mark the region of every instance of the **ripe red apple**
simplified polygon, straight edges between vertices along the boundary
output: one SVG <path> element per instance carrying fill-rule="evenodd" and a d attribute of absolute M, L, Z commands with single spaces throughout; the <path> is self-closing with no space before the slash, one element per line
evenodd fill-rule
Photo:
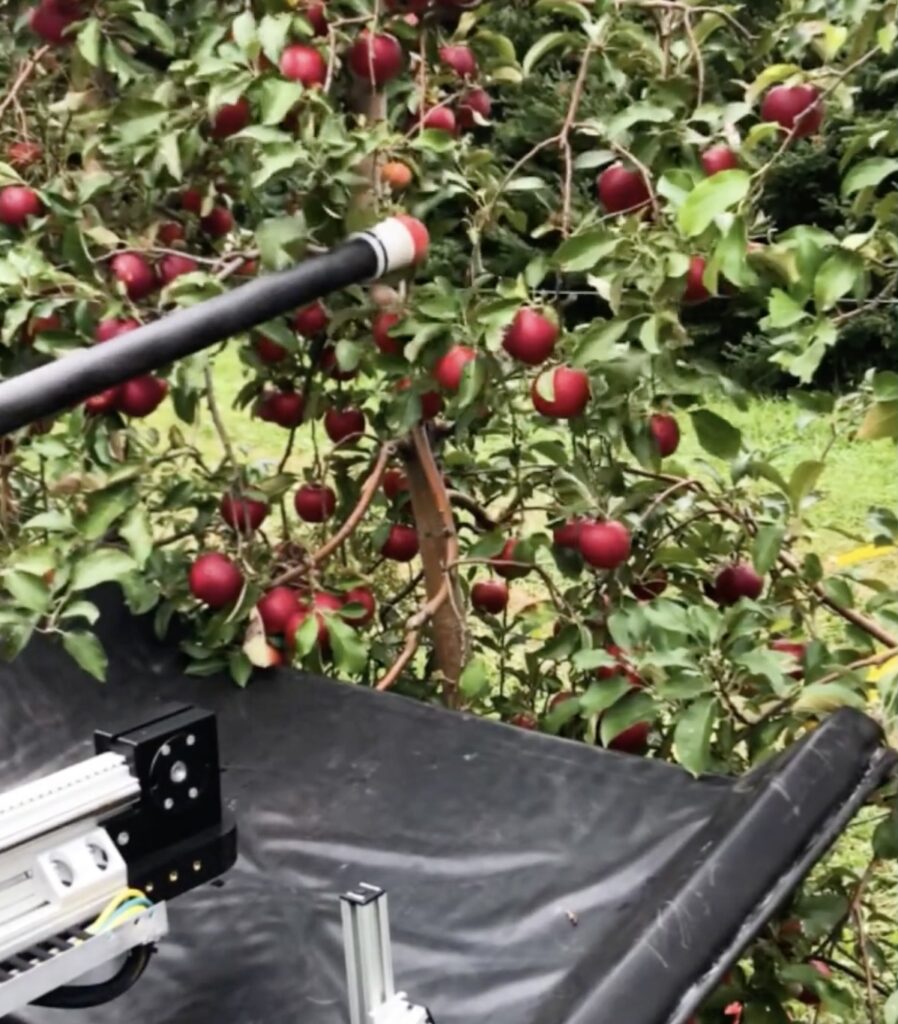
<path fill-rule="evenodd" d="M 708 176 L 712 176 L 722 171 L 739 168 L 739 160 L 737 154 L 725 144 L 718 144 L 705 151 L 701 156 L 702 167 Z"/>
<path fill-rule="evenodd" d="M 352 438 L 362 436 L 366 428 L 366 419 L 363 411 L 350 407 L 342 409 L 333 408 L 328 409 L 324 417 L 324 423 L 325 431 L 332 442 L 336 444 Z"/>
<path fill-rule="evenodd" d="M 116 411 L 118 404 L 118 386 L 105 390 L 85 400 L 84 407 L 86 413 L 93 416 L 102 415 Z"/>
<path fill-rule="evenodd" d="M 200 555 L 191 565 L 188 576 L 189 588 L 194 597 L 211 608 L 219 609 L 231 604 L 238 598 L 243 587 L 243 576 L 239 568 L 227 557 L 217 552 L 211 552 Z"/>
<path fill-rule="evenodd" d="M 325 485 L 310 483 L 306 483 L 299 488 L 294 497 L 294 506 L 298 515 L 303 521 L 313 523 L 323 523 L 333 515 L 336 507 L 336 494 L 331 488 Z"/>
<path fill-rule="evenodd" d="M 183 239 L 185 234 L 183 225 L 175 221 L 168 221 L 160 224 L 157 229 L 157 238 L 164 246 L 170 246 Z"/>
<path fill-rule="evenodd" d="M 600 666 L 595 673 L 598 679 L 609 680 L 623 676 L 630 684 L 631 688 L 640 689 L 645 687 L 645 683 L 631 666 L 625 652 L 615 644 L 608 644 L 605 649 L 608 654 L 617 660 L 614 666 Z"/>
<path fill-rule="evenodd" d="M 310 0 L 305 9 L 301 9 L 300 13 L 304 14 L 312 27 L 316 35 L 321 36 L 327 35 L 328 31 L 328 23 L 326 18 L 325 3 L 320 0 Z"/>
<path fill-rule="evenodd" d="M 422 419 L 427 420 L 432 419 L 442 412 L 444 405 L 443 399 L 439 392 L 433 391 L 421 393 L 418 396 L 421 407 Z M 396 390 L 400 392 L 410 389 L 413 385 L 411 378 L 405 377 L 396 382 Z"/>
<path fill-rule="evenodd" d="M 293 320 L 293 325 L 296 332 L 307 338 L 312 338 L 326 330 L 329 320 L 328 314 L 322 303 L 317 301 L 296 311 Z"/>
<path fill-rule="evenodd" d="M 266 634 L 270 636 L 283 633 L 286 625 L 291 616 L 299 610 L 300 604 L 296 592 L 285 586 L 278 586 L 266 592 L 255 606 L 262 620 Z"/>
<path fill-rule="evenodd" d="M 283 50 L 280 60 L 280 71 L 288 79 L 301 82 L 306 88 L 324 85 L 327 74 L 327 63 L 319 51 L 313 47 L 301 44 L 292 44 Z"/>
<path fill-rule="evenodd" d="M 638 755 L 644 755 L 648 748 L 648 737 L 651 725 L 647 722 L 637 722 L 620 733 L 609 741 L 607 749 L 623 753 Z"/>
<path fill-rule="evenodd" d="M 538 726 L 537 720 L 532 714 L 525 712 L 519 712 L 508 718 L 508 723 L 523 729 L 531 731 L 536 730 Z"/>
<path fill-rule="evenodd" d="M 437 361 L 433 371 L 433 375 L 438 384 L 447 392 L 457 392 L 461 384 L 463 372 L 466 365 L 477 358 L 477 354 L 474 349 L 463 345 L 455 345 Z"/>
<path fill-rule="evenodd" d="M 180 203 L 183 210 L 196 214 L 200 214 L 203 202 L 203 196 L 201 192 L 194 188 L 187 188 L 180 194 Z"/>
<path fill-rule="evenodd" d="M 799 1001 L 808 1006 L 816 1006 L 820 1004 L 820 997 L 811 989 L 803 987 L 801 991 L 797 997 Z M 832 977 L 832 972 L 830 968 L 827 964 L 819 960 L 813 959 L 808 962 L 809 966 L 813 967 L 823 979 L 828 979 Z"/>
<path fill-rule="evenodd" d="M 95 330 L 94 336 L 96 343 L 101 343 L 109 341 L 121 335 L 137 328 L 141 326 L 139 322 L 132 318 L 110 318 L 99 322 Z"/>
<path fill-rule="evenodd" d="M 283 361 L 289 354 L 287 349 L 267 336 L 259 335 L 254 338 L 253 343 L 254 349 L 261 361 L 267 364 L 275 364 Z"/>
<path fill-rule="evenodd" d="M 532 570 L 528 564 L 510 564 L 521 561 L 516 555 L 519 540 L 515 538 L 508 539 L 499 554 L 489 560 L 490 567 L 500 576 L 509 580 L 525 577 Z"/>
<path fill-rule="evenodd" d="M 218 238 L 226 236 L 234 228 L 234 219 L 230 209 L 224 206 L 214 206 L 207 215 L 202 217 L 200 222 L 202 230 L 211 237 Z"/>
<path fill-rule="evenodd" d="M 599 176 L 597 181 L 598 199 L 607 213 L 612 214 L 635 211 L 646 206 L 651 201 L 651 194 L 641 172 L 637 170 L 631 170 L 618 163 L 606 168 Z"/>
<path fill-rule="evenodd" d="M 664 569 L 659 567 L 650 570 L 639 579 L 633 581 L 630 585 L 630 591 L 637 600 L 645 602 L 650 601 L 664 593 L 668 585 L 668 576 Z"/>
<path fill-rule="evenodd" d="M 47 43 L 57 46 L 66 44 L 74 40 L 74 33 L 68 31 L 73 24 L 85 16 L 78 0 L 41 0 L 32 11 L 29 18 L 29 24 L 32 31 Z"/>
<path fill-rule="evenodd" d="M 801 642 L 779 638 L 772 641 L 770 645 L 772 650 L 786 654 L 790 663 L 795 665 L 789 671 L 790 678 L 801 679 L 804 674 L 803 664 L 807 646 Z"/>
<path fill-rule="evenodd" d="M 408 491 L 408 479 L 405 473 L 398 469 L 394 468 L 389 468 L 384 474 L 382 482 L 382 486 L 385 494 L 390 501 L 395 500 L 400 493 Z"/>
<path fill-rule="evenodd" d="M 420 122 L 422 128 L 441 131 L 445 132 L 451 135 L 455 135 L 457 130 L 455 114 L 448 106 L 438 106 L 424 112 Z"/>
<path fill-rule="evenodd" d="M 194 272 L 198 269 L 198 265 L 194 259 L 186 255 L 174 254 L 166 254 L 161 259 L 158 266 L 159 277 L 165 286 L 180 276 Z"/>
<path fill-rule="evenodd" d="M 653 413 L 649 420 L 649 430 L 654 440 L 661 457 L 667 457 L 675 453 L 680 443 L 680 431 L 678 422 L 674 416 L 664 413 Z"/>
<path fill-rule="evenodd" d="M 472 77 L 476 75 L 478 70 L 477 60 L 473 52 L 467 45 L 446 45 L 439 48 L 439 58 L 442 64 L 461 77 Z"/>
<path fill-rule="evenodd" d="M 410 562 L 418 554 L 419 544 L 417 533 L 414 527 L 401 524 L 395 524 L 391 526 L 386 540 L 381 548 L 381 554 L 386 558 L 399 562 Z"/>
<path fill-rule="evenodd" d="M 465 130 L 470 130 L 477 126 L 477 116 L 488 122 L 492 112 L 492 102 L 488 93 L 484 89 L 477 88 L 468 91 L 460 97 L 457 107 L 457 119 L 459 127 Z"/>
<path fill-rule="evenodd" d="M 285 626 L 284 633 L 285 645 L 290 654 L 294 653 L 296 633 L 310 615 L 314 614 L 317 624 L 317 644 L 321 653 L 327 653 L 330 649 L 330 641 L 326 615 L 333 614 L 341 611 L 342 603 L 340 599 L 330 594 L 319 592 L 312 597 L 311 607 L 301 604 L 299 610 L 291 615 Z"/>
<path fill-rule="evenodd" d="M 372 333 L 375 344 L 382 353 L 390 355 L 401 355 L 403 350 L 403 343 L 400 339 L 392 337 L 389 332 L 397 324 L 402 320 L 402 315 L 387 311 L 378 313 L 372 325 Z"/>
<path fill-rule="evenodd" d="M 503 345 L 506 352 L 519 361 L 532 366 L 540 365 L 552 355 L 559 333 L 557 324 L 541 313 L 531 308 L 526 307 L 519 310 L 504 336 Z"/>
<path fill-rule="evenodd" d="M 61 318 L 56 313 L 51 313 L 50 315 L 41 317 L 32 317 L 28 322 L 25 329 L 25 340 L 27 344 L 31 344 L 38 336 L 44 333 L 60 330 L 63 326 Z"/>
<path fill-rule="evenodd" d="M 824 116 L 824 103 L 818 102 L 820 94 L 815 87 L 808 85 L 785 86 L 781 85 L 771 89 L 765 96 L 761 106 L 761 117 L 764 121 L 777 123 L 796 138 L 802 138 L 816 133 L 821 127 Z"/>
<path fill-rule="evenodd" d="M 21 227 L 25 225 L 30 217 L 40 217 L 44 211 L 43 203 L 37 193 L 27 186 L 10 185 L 0 189 L 0 223 L 13 227 Z"/>
<path fill-rule="evenodd" d="M 580 533 L 580 551 L 586 561 L 594 567 L 613 571 L 628 559 L 631 549 L 631 535 L 626 526 L 615 521 L 583 523 Z"/>
<path fill-rule="evenodd" d="M 583 521 L 574 519 L 567 522 L 558 527 L 553 530 L 553 543 L 556 547 L 568 549 L 579 550 L 580 533 L 583 525 Z"/>
<path fill-rule="evenodd" d="M 474 608 L 479 611 L 495 615 L 499 614 L 507 607 L 509 595 L 508 585 L 503 580 L 487 580 L 475 583 L 471 590 L 471 598 Z"/>
<path fill-rule="evenodd" d="M 346 592 L 343 596 L 343 606 L 342 615 L 350 624 L 358 628 L 368 625 L 374 618 L 377 605 L 375 597 L 369 588 L 364 586 L 358 586 Z M 362 610 L 357 612 L 346 607 L 350 605 L 358 605 Z"/>
<path fill-rule="evenodd" d="M 251 115 L 251 110 L 249 102 L 245 97 L 241 97 L 235 103 L 222 105 L 216 112 L 213 118 L 211 133 L 215 139 L 224 139 L 239 132 L 249 124 Z"/>
<path fill-rule="evenodd" d="M 148 416 L 159 406 L 167 394 L 168 388 L 167 382 L 152 375 L 143 375 L 127 381 L 119 386 L 117 398 L 117 407 L 119 411 L 129 416 L 137 418 Z"/>
<path fill-rule="evenodd" d="M 260 398 L 256 408 L 256 413 L 260 419 L 274 423 L 286 429 L 291 429 L 301 424 L 303 420 L 304 403 L 302 394 L 291 391 L 266 391 Z"/>
<path fill-rule="evenodd" d="M 585 410 L 590 398 L 590 387 L 588 375 L 582 370 L 562 366 L 545 372 L 533 380 L 531 388 L 531 398 L 536 411 L 551 419 L 568 419 L 577 417 Z M 554 396 L 551 400 L 544 397 L 540 392 L 541 383 L 550 374 Z"/>
<path fill-rule="evenodd" d="M 219 508 L 222 519 L 231 529 L 244 533 L 252 533 L 260 527 L 269 513 L 269 506 L 265 501 L 244 497 L 237 497 L 226 492 L 221 498 Z"/>
<path fill-rule="evenodd" d="M 10 144 L 7 149 L 7 160 L 11 166 L 19 170 L 24 169 L 36 163 L 42 158 L 43 152 L 41 145 L 30 141 L 18 141 Z"/>
<path fill-rule="evenodd" d="M 744 597 L 754 600 L 758 598 L 763 590 L 764 580 L 749 563 L 736 562 L 726 567 L 719 572 L 714 582 L 713 595 L 718 604 L 722 606 L 732 605 Z"/>
<path fill-rule="evenodd" d="M 704 284 L 703 279 L 706 267 L 706 260 L 700 256 L 692 256 L 690 261 L 686 276 L 686 282 L 682 300 L 688 304 L 695 304 L 703 302 L 711 297 L 711 293 Z"/>
<path fill-rule="evenodd" d="M 157 288 L 158 282 L 154 271 L 144 257 L 138 253 L 124 252 L 115 255 L 110 262 L 110 268 L 114 277 L 124 285 L 127 294 L 132 300 L 137 301 L 147 297 Z"/>
<path fill-rule="evenodd" d="M 402 191 L 408 187 L 413 181 L 413 173 L 410 167 L 406 164 L 399 161 L 389 161 L 382 165 L 380 172 L 381 179 L 386 183 L 395 191 Z"/>
<path fill-rule="evenodd" d="M 348 62 L 353 73 L 358 77 L 378 86 L 384 85 L 398 75 L 404 67 L 404 55 L 399 41 L 392 35 L 383 33 L 372 36 L 367 30 L 363 30 L 349 51 Z"/>
<path fill-rule="evenodd" d="M 358 367 L 342 370 L 337 362 L 336 350 L 334 346 L 327 346 L 322 350 L 318 364 L 322 370 L 335 380 L 345 381 L 350 380 L 357 376 L 358 372 Z"/>

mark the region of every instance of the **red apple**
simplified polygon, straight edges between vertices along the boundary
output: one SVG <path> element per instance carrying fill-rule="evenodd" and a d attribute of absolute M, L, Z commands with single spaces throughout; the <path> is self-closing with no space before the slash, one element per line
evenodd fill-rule
<path fill-rule="evenodd" d="M 463 94 L 459 100 L 457 107 L 457 119 L 459 127 L 466 130 L 470 130 L 477 126 L 477 116 L 488 122 L 492 112 L 492 102 L 488 93 L 484 89 L 476 88 Z"/>
<path fill-rule="evenodd" d="M 597 181 L 598 199 L 607 213 L 612 214 L 635 211 L 646 206 L 651 201 L 651 193 L 640 171 L 628 169 L 620 164 L 615 164 L 603 171 L 599 176 Z"/>
<path fill-rule="evenodd" d="M 158 266 L 159 277 L 165 286 L 180 276 L 197 271 L 198 265 L 194 259 L 186 255 L 174 254 L 166 254 L 161 259 Z"/>
<path fill-rule="evenodd" d="M 489 560 L 490 566 L 497 574 L 505 579 L 514 579 L 521 578 L 529 574 L 531 567 L 527 563 L 517 564 L 510 564 L 521 561 L 516 555 L 519 540 L 515 538 L 508 539 L 499 554 Z"/>
<path fill-rule="evenodd" d="M 320 86 L 324 84 L 327 74 L 327 63 L 319 51 L 313 47 L 301 44 L 292 44 L 283 50 L 280 60 L 280 71 L 288 79 L 301 82 L 306 88 Z"/>
<path fill-rule="evenodd" d="M 444 407 L 443 397 L 438 392 L 434 391 L 422 392 L 418 396 L 421 407 L 422 419 L 428 420 L 433 418 L 440 414 Z M 396 390 L 401 392 L 412 388 L 413 384 L 411 378 L 405 377 L 399 380 L 396 385 Z"/>
<path fill-rule="evenodd" d="M 256 413 L 260 419 L 274 423 L 286 429 L 291 429 L 301 424 L 303 420 L 304 402 L 302 394 L 291 391 L 266 391 L 260 398 L 256 408 Z"/>
<path fill-rule="evenodd" d="M 418 554 L 419 544 L 417 533 L 414 527 L 401 524 L 394 524 L 390 528 L 387 538 L 381 548 L 381 553 L 385 558 L 399 562 L 410 562 Z"/>
<path fill-rule="evenodd" d="M 662 413 L 654 413 L 649 420 L 649 430 L 653 438 L 661 457 L 667 457 L 675 453 L 679 445 L 680 439 L 680 431 L 678 422 L 673 415 Z"/>
<path fill-rule="evenodd" d="M 194 188 L 187 188 L 180 194 L 180 201 L 182 209 L 198 215 L 201 211 L 203 202 L 203 196 L 201 192 Z"/>
<path fill-rule="evenodd" d="M 466 365 L 477 358 L 477 354 L 474 349 L 463 345 L 455 345 L 443 356 L 439 359 L 434 368 L 433 375 L 438 384 L 447 392 L 457 392 L 461 384 L 463 372 Z"/>
<path fill-rule="evenodd" d="M 115 255 L 110 262 L 110 268 L 114 277 L 124 285 L 128 297 L 135 301 L 145 298 L 157 288 L 158 282 L 154 271 L 144 257 L 138 253 L 124 252 Z"/>
<path fill-rule="evenodd" d="M 785 86 L 781 85 L 771 89 L 765 96 L 761 106 L 761 117 L 764 121 L 777 123 L 796 138 L 802 138 L 816 133 L 821 127 L 824 116 L 824 104 L 819 99 L 820 93 L 815 87 L 808 85 Z"/>
<path fill-rule="evenodd" d="M 335 346 L 327 346 L 321 353 L 318 365 L 331 377 L 336 380 L 345 381 L 350 380 L 357 376 L 358 372 L 358 367 L 344 370 L 340 369 L 337 359 Z"/>
<path fill-rule="evenodd" d="M 193 563 L 189 571 L 188 578 L 189 588 L 194 597 L 211 608 L 219 609 L 231 604 L 238 598 L 243 587 L 243 576 L 239 568 L 227 557 L 217 552 L 210 552 L 199 556 Z"/>
<path fill-rule="evenodd" d="M 174 243 L 183 239 L 185 234 L 183 226 L 176 221 L 162 222 L 157 229 L 157 238 L 164 246 L 172 246 Z"/>
<path fill-rule="evenodd" d="M 328 31 L 328 24 L 325 11 L 325 3 L 320 0 L 310 0 L 305 9 L 301 10 L 300 13 L 304 14 L 312 27 L 316 35 L 321 36 L 327 35 Z"/>
<path fill-rule="evenodd" d="M 300 604 L 296 592 L 285 586 L 278 586 L 265 593 L 256 606 L 262 620 L 267 635 L 275 635 L 283 633 L 286 625 L 292 615 L 299 610 Z"/>
<path fill-rule="evenodd" d="M 218 238 L 226 236 L 234 228 L 234 219 L 230 210 L 224 206 L 213 206 L 207 215 L 202 217 L 200 222 L 202 230 L 211 237 Z"/>
<path fill-rule="evenodd" d="M 690 261 L 686 276 L 686 282 L 682 300 L 688 304 L 696 304 L 704 301 L 711 297 L 711 293 L 704 284 L 703 278 L 706 267 L 706 260 L 700 256 L 692 256 Z"/>
<path fill-rule="evenodd" d="M 167 394 L 168 386 L 165 381 L 150 375 L 143 375 L 127 381 L 119 386 L 117 398 L 117 407 L 119 411 L 129 416 L 137 418 L 148 416 L 159 406 Z"/>
<path fill-rule="evenodd" d="M 99 322 L 95 330 L 94 336 L 96 343 L 101 343 L 109 341 L 123 334 L 133 330 L 141 326 L 139 322 L 132 318 L 110 318 Z"/>
<path fill-rule="evenodd" d="M 663 568 L 655 568 L 630 584 L 630 591 L 637 600 L 645 602 L 650 601 L 664 593 L 668 585 L 668 577 Z"/>
<path fill-rule="evenodd" d="M 531 714 L 526 712 L 519 712 L 508 718 L 508 723 L 523 729 L 531 731 L 537 729 L 538 725 L 537 719 Z"/>
<path fill-rule="evenodd" d="M 251 110 L 249 102 L 245 97 L 241 97 L 234 104 L 225 104 L 218 109 L 213 118 L 211 133 L 215 139 L 224 139 L 239 132 L 249 124 L 251 115 Z"/>
<path fill-rule="evenodd" d="M 579 552 L 580 533 L 583 525 L 583 521 L 574 519 L 567 522 L 558 527 L 553 530 L 553 543 L 556 547 L 575 550 Z"/>
<path fill-rule="evenodd" d="M 353 74 L 377 86 L 383 85 L 399 75 L 405 64 L 403 52 L 400 43 L 394 36 L 387 34 L 372 35 L 365 29 L 360 35 L 349 51 L 348 62 Z"/>
<path fill-rule="evenodd" d="M 326 616 L 341 611 L 342 603 L 339 598 L 327 593 L 317 593 L 313 596 L 311 607 L 301 604 L 299 610 L 291 615 L 286 624 L 284 631 L 285 645 L 288 651 L 292 655 L 295 649 L 296 632 L 300 628 L 310 615 L 314 614 L 317 624 L 317 644 L 320 651 L 327 653 L 330 649 L 330 640 Z"/>
<path fill-rule="evenodd" d="M 372 333 L 375 344 L 382 353 L 390 355 L 401 355 L 403 350 L 403 343 L 400 339 L 392 337 L 389 332 L 397 324 L 402 320 L 402 315 L 391 312 L 381 312 L 376 317 L 372 326 Z"/>
<path fill-rule="evenodd" d="M 795 679 L 802 679 L 804 672 L 803 664 L 807 646 L 801 642 L 779 638 L 772 641 L 770 645 L 771 649 L 787 655 L 789 662 L 793 665 L 788 674 Z"/>
<path fill-rule="evenodd" d="M 557 324 L 538 311 L 526 307 L 519 310 L 504 336 L 503 347 L 514 358 L 528 365 L 535 366 L 543 363 L 552 355 L 559 333 Z"/>
<path fill-rule="evenodd" d="M 311 483 L 306 483 L 297 490 L 294 499 L 294 506 L 298 515 L 303 521 L 313 523 L 323 523 L 333 515 L 336 507 L 336 494 L 329 486 Z"/>
<path fill-rule="evenodd" d="M 471 600 L 474 607 L 478 611 L 496 615 L 500 614 L 508 605 L 509 592 L 507 584 L 501 580 L 487 580 L 475 583 L 471 590 Z"/>
<path fill-rule="evenodd" d="M 713 595 L 718 604 L 724 606 L 732 605 L 742 598 L 757 599 L 763 591 L 764 580 L 750 564 L 739 562 L 725 567 L 718 574 L 714 582 Z"/>
<path fill-rule="evenodd" d="M 803 987 L 801 992 L 797 997 L 799 1001 L 808 1006 L 816 1006 L 820 1004 L 820 997 L 811 989 Z M 832 972 L 829 966 L 820 960 L 813 959 L 808 962 L 809 966 L 813 967 L 823 979 L 828 979 L 832 977 Z"/>
<path fill-rule="evenodd" d="M 307 338 L 312 338 L 326 330 L 329 319 L 326 309 L 321 303 L 317 301 L 296 311 L 293 320 L 293 325 L 296 332 Z"/>
<path fill-rule="evenodd" d="M 552 370 L 546 371 L 534 380 L 531 387 L 531 396 L 534 407 L 541 414 L 552 419 L 570 419 L 580 415 L 585 409 L 590 399 L 590 387 L 588 375 L 582 370 L 562 366 Z M 555 396 L 549 400 L 540 393 L 541 383 L 550 376 Z"/>
<path fill-rule="evenodd" d="M 382 482 L 382 486 L 385 494 L 389 500 L 395 500 L 401 492 L 408 492 L 408 479 L 405 473 L 398 469 L 394 468 L 389 468 L 384 474 Z"/>
<path fill-rule="evenodd" d="M 607 653 L 617 660 L 614 666 L 604 666 L 597 669 L 595 673 L 598 679 L 607 680 L 622 677 L 626 678 L 630 684 L 631 688 L 640 689 L 645 687 L 645 683 L 630 665 L 626 653 L 615 644 L 608 644 L 605 649 Z"/>
<path fill-rule="evenodd" d="M 473 52 L 467 45 L 446 45 L 439 48 L 439 56 L 441 63 L 461 77 L 471 77 L 476 75 L 478 70 L 477 60 Z"/>
<path fill-rule="evenodd" d="M 637 722 L 620 733 L 609 741 L 607 749 L 619 752 L 637 755 L 644 755 L 648 748 L 648 737 L 651 725 L 647 722 Z"/>
<path fill-rule="evenodd" d="M 84 13 L 78 0 L 41 0 L 32 11 L 29 18 L 29 24 L 32 31 L 47 43 L 57 46 L 72 42 L 75 34 L 68 31 L 74 23 L 84 18 Z"/>
<path fill-rule="evenodd" d="M 722 171 L 739 168 L 739 158 L 726 144 L 718 144 L 705 151 L 701 156 L 702 167 L 708 176 L 712 176 Z"/>
<path fill-rule="evenodd" d="M 50 315 L 41 317 L 32 317 L 28 322 L 25 331 L 25 339 L 27 344 L 31 344 L 39 335 L 48 332 L 56 331 L 62 329 L 63 325 L 61 318 L 56 313 L 51 313 Z"/>
<path fill-rule="evenodd" d="M 582 524 L 580 535 L 580 552 L 589 564 L 599 569 L 614 570 L 628 559 L 631 551 L 631 535 L 626 526 L 617 521 L 602 521 Z"/>
<path fill-rule="evenodd" d="M 353 408 L 347 408 L 341 409 L 329 408 L 324 417 L 324 423 L 325 431 L 332 442 L 336 444 L 352 438 L 360 437 L 366 430 L 366 419 L 363 411 Z"/>
<path fill-rule="evenodd" d="M 251 533 L 257 530 L 267 517 L 269 510 L 269 505 L 264 501 L 243 497 L 236 497 L 231 494 L 224 494 L 221 499 L 219 509 L 222 519 L 231 529 L 244 533 Z"/>
<path fill-rule="evenodd" d="M 10 144 L 7 149 L 7 161 L 16 169 L 25 169 L 37 162 L 43 157 L 43 149 L 38 143 L 27 141 L 18 141 Z"/>
<path fill-rule="evenodd" d="M 289 353 L 287 349 L 267 336 L 260 335 L 254 338 L 253 343 L 254 349 L 261 361 L 267 364 L 275 364 L 281 362 L 288 357 Z"/>
<path fill-rule="evenodd" d="M 358 628 L 368 625 L 374 618 L 377 606 L 375 597 L 369 588 L 364 586 L 360 586 L 347 591 L 343 596 L 343 604 L 342 615 L 350 624 Z M 357 611 L 346 607 L 350 605 L 358 605 L 363 610 Z"/>
<path fill-rule="evenodd" d="M 0 189 L 0 223 L 13 227 L 21 227 L 25 225 L 30 217 L 40 217 L 44 211 L 43 203 L 37 193 L 27 186 L 10 185 Z"/>
<path fill-rule="evenodd" d="M 106 414 L 117 410 L 118 403 L 118 386 L 105 390 L 85 400 L 84 407 L 86 413 L 93 416 Z"/>
<path fill-rule="evenodd" d="M 420 122 L 422 128 L 446 132 L 447 134 L 456 135 L 456 120 L 455 115 L 449 107 L 445 106 L 438 106 L 424 112 Z"/>

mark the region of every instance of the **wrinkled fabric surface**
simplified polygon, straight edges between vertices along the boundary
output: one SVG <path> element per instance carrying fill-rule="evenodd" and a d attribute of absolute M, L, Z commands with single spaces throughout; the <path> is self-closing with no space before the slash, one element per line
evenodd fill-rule
<path fill-rule="evenodd" d="M 345 1024 L 347 1017 L 338 895 L 364 880 L 389 890 L 397 985 L 432 1010 L 436 1024 L 587 1024 L 663 1024 L 713 963 L 760 901 L 844 803 L 878 780 L 879 732 L 866 718 L 849 712 L 835 716 L 797 751 L 744 780 L 700 779 L 658 762 L 603 751 L 288 670 L 264 673 L 242 691 L 225 678 L 196 679 L 181 674 L 175 649 L 156 643 L 145 625 L 108 602 L 100 626 L 111 661 L 107 684 L 86 678 L 54 644 L 36 640 L 12 665 L 0 665 L 0 787 L 7 788 L 91 755 L 94 728 L 132 726 L 158 702 L 184 701 L 214 710 L 218 716 L 225 800 L 238 821 L 240 856 L 221 887 L 205 886 L 170 904 L 171 934 L 136 987 L 114 1004 L 82 1013 L 24 1009 L 24 1021 L 108 1024 Z"/>

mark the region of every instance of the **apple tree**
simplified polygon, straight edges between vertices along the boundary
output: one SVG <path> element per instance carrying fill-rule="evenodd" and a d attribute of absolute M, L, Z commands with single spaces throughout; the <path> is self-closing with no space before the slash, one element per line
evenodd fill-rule
<path fill-rule="evenodd" d="M 102 678 L 107 656 L 94 635 L 96 586 L 116 584 L 134 614 L 150 614 L 161 637 L 176 614 L 192 627 L 183 647 L 191 674 L 229 672 L 238 685 L 284 661 L 623 752 L 671 759 L 691 771 L 742 772 L 796 739 L 837 706 L 867 707 L 891 725 L 898 632 L 895 582 L 830 568 L 812 544 L 813 504 L 830 446 L 785 473 L 776 454 L 755 450 L 729 415 L 767 374 L 787 388 L 803 419 L 873 439 L 898 436 L 898 379 L 878 343 L 857 346 L 852 392 L 821 389 L 850 331 L 875 322 L 888 345 L 898 279 L 896 4 L 889 0 L 696 4 L 678 0 L 539 0 L 525 4 L 431 0 L 31 0 L 4 14 L 0 111 L 0 372 L 7 377 L 86 345 L 111 344 L 138 325 L 316 253 L 389 213 L 412 213 L 428 226 L 431 258 L 416 274 L 335 294 L 220 347 L 89 398 L 82 406 L 0 441 L 0 640 L 13 658 L 36 632 L 55 635 L 81 667 Z M 895 952 L 875 898 L 898 851 L 898 818 L 885 793 L 871 810 L 862 845 L 848 843 L 759 942 L 700 1019 L 779 1023 L 824 1009 L 836 1020 L 873 1019 L 897 982 Z M 885 545 L 898 539 L 896 510 L 874 509 L 869 541 Z M 232 406 L 221 395 L 235 372 L 240 378 Z"/>

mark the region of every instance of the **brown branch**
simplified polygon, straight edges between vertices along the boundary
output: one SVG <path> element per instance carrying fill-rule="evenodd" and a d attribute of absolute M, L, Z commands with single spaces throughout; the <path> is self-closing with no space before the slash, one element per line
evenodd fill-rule
<path fill-rule="evenodd" d="M 704 62 L 694 29 L 690 12 L 684 12 L 684 25 L 692 54 L 696 64 L 697 86 L 696 108 L 701 107 L 704 97 L 706 72 Z"/>
<path fill-rule="evenodd" d="M 460 491 L 450 490 L 448 496 L 451 504 L 470 513 L 479 527 L 486 531 L 491 531 L 497 528 L 499 523 L 490 516 L 488 512 L 474 499 Z"/>
<path fill-rule="evenodd" d="M 382 692 L 391 688 L 395 683 L 416 652 L 420 642 L 421 630 L 408 632 L 403 650 L 387 672 L 376 684 L 375 689 Z"/>
<path fill-rule="evenodd" d="M 861 909 L 855 905 L 853 909 L 853 916 L 858 934 L 858 944 L 863 964 L 868 1013 L 870 1024 L 876 1024 L 877 1013 L 876 1008 L 876 998 L 873 977 L 867 945 L 867 939 Z"/>
<path fill-rule="evenodd" d="M 220 411 L 214 389 L 214 385 L 210 366 L 208 362 L 204 368 L 204 377 L 207 400 L 214 427 L 223 447 L 226 457 L 234 472 L 238 473 L 239 465 Z"/>
<path fill-rule="evenodd" d="M 323 545 L 307 557 L 306 563 L 285 571 L 272 581 L 271 586 L 282 586 L 305 575 L 309 568 L 321 565 L 351 536 L 358 526 L 376 495 L 386 468 L 395 451 L 395 447 L 391 442 L 381 448 L 372 471 L 362 486 L 357 503 L 350 514 L 335 534 Z"/>
<path fill-rule="evenodd" d="M 4 114 L 8 107 L 15 102 L 19 93 L 43 58 L 52 48 L 48 45 L 44 45 L 37 50 L 23 65 L 17 77 L 12 84 L 7 94 L 0 103 L 0 118 Z"/>
<path fill-rule="evenodd" d="M 870 667 L 875 667 L 888 661 L 898 655 L 898 647 L 893 647 L 885 651 L 863 658 L 844 666 L 838 670 L 828 674 L 815 681 L 816 684 L 826 684 L 837 681 L 848 672 Z"/>
<path fill-rule="evenodd" d="M 564 175 L 562 213 L 562 237 L 567 238 L 570 232 L 573 180 L 573 162 L 570 135 L 581 102 L 586 81 L 589 64 L 595 45 L 591 42 L 585 48 L 574 84 L 567 112 L 558 137 L 558 143 L 562 153 L 564 164 Z"/>

